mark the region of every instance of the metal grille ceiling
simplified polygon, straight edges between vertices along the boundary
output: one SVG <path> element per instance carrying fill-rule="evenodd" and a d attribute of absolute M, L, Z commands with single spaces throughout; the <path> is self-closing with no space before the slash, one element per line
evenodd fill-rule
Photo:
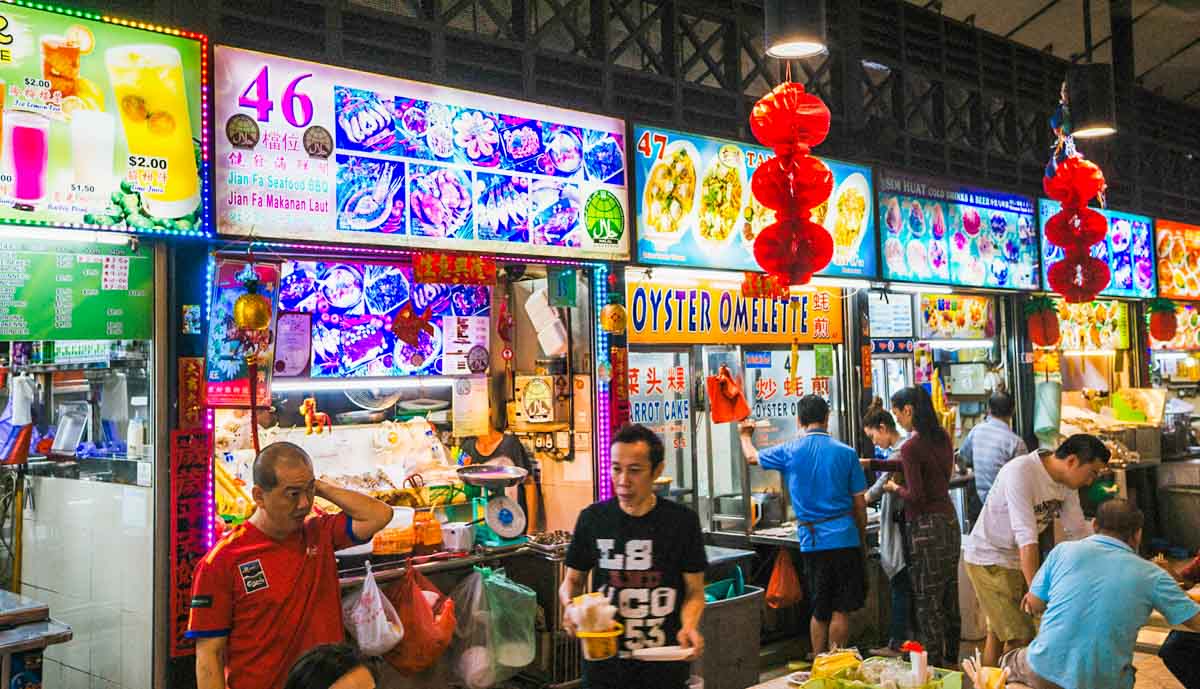
<path fill-rule="evenodd" d="M 948 17 L 971 23 L 976 27 L 1068 60 L 1086 61 L 1086 14 L 1090 14 L 1091 36 L 1094 48 L 1093 59 L 1099 62 L 1111 62 L 1110 1 L 1106 0 L 936 0 L 907 0 L 912 4 L 940 11 Z M 1171 99 L 1200 106 L 1200 0 L 1132 0 L 1132 15 L 1134 22 L 1134 68 L 1141 86 Z"/>

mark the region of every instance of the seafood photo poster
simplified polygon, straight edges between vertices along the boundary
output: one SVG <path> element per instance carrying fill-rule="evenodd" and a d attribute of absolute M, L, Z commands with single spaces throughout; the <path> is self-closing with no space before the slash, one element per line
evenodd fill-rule
<path fill-rule="evenodd" d="M 220 46 L 214 50 L 215 87 L 218 223 L 223 234 L 249 236 L 605 260 L 629 259 L 629 216 L 626 199 L 625 127 L 622 120 Z"/>
<path fill-rule="evenodd" d="M 1032 199 L 1021 195 L 969 187 L 956 183 L 883 170 L 877 179 L 879 232 L 882 243 L 883 279 L 953 286 L 1030 290 L 1039 288 L 1037 230 Z"/>
<path fill-rule="evenodd" d="M 1156 241 L 1159 295 L 1165 298 L 1191 300 L 1200 299 L 1200 226 L 1191 225 L 1165 220 L 1159 218 L 1156 222 Z"/>
<path fill-rule="evenodd" d="M 750 191 L 754 169 L 774 155 L 769 149 L 735 141 L 635 125 L 633 171 L 638 233 L 638 260 L 654 264 L 750 271 L 760 270 L 753 253 L 756 236 L 774 221 L 774 212 L 761 206 Z M 819 274 L 824 276 L 873 278 L 878 276 L 871 168 L 821 158 L 834 177 L 834 189 L 829 200 L 813 210 L 813 220 L 827 229 L 834 239 L 835 251 L 831 263 Z"/>
<path fill-rule="evenodd" d="M 1092 246 L 1091 255 L 1107 263 L 1111 272 L 1110 283 L 1099 295 L 1110 297 L 1151 298 L 1157 295 L 1157 285 L 1154 254 L 1153 225 L 1151 218 L 1109 209 L 1092 208 L 1105 216 L 1109 227 L 1106 240 Z M 1048 243 L 1043 239 L 1043 274 L 1063 257 L 1062 249 Z M 1062 208 L 1058 202 L 1044 198 L 1039 200 L 1039 214 L 1043 225 Z"/>

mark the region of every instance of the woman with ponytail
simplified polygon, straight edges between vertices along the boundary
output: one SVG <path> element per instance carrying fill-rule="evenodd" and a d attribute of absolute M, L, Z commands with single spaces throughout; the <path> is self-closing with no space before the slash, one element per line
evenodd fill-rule
<path fill-rule="evenodd" d="M 918 640 L 925 646 L 931 664 L 943 667 L 956 664 L 960 639 L 957 575 L 960 554 L 961 534 L 955 509 L 949 493 L 949 481 L 953 471 L 953 447 L 949 435 L 941 425 L 928 393 L 923 387 L 903 388 L 892 396 L 892 413 L 899 425 L 910 433 L 909 439 L 889 459 L 872 461 L 868 465 L 875 471 L 903 471 L 904 485 L 888 481 L 883 490 L 901 497 L 905 504 L 907 560 L 911 583 Z"/>

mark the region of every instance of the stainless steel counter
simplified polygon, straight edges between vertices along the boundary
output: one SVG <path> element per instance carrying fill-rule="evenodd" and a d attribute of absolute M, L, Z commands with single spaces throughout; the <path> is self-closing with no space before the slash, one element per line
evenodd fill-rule
<path fill-rule="evenodd" d="M 67 625 L 50 619 L 48 606 L 36 600 L 7 591 L 0 591 L 0 652 L 0 656 L 43 648 L 47 646 L 70 641 L 73 637 L 72 629 Z"/>

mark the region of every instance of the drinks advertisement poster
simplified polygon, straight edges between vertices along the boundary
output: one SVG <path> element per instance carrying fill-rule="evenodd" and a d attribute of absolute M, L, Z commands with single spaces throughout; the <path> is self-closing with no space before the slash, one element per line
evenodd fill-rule
<path fill-rule="evenodd" d="M 637 125 L 634 129 L 634 189 L 637 206 L 638 260 L 658 264 L 749 271 L 760 271 L 753 252 L 754 240 L 761 231 L 775 221 L 774 212 L 761 206 L 751 192 L 751 178 L 758 165 L 774 156 L 770 149 L 727 140 Z M 870 168 L 821 158 L 834 176 L 834 190 L 829 200 L 813 210 L 812 221 L 824 226 L 834 238 L 834 258 L 819 275 L 845 277 L 877 277 L 876 241 Z"/>
<path fill-rule="evenodd" d="M 1100 294 L 1107 297 L 1151 298 L 1156 296 L 1157 291 L 1155 264 L 1153 252 L 1153 227 L 1151 218 L 1108 209 L 1092 208 L 1105 216 L 1108 222 L 1108 233 L 1105 241 L 1095 244 L 1091 250 L 1091 255 L 1107 263 L 1111 272 L 1110 283 Z M 1064 256 L 1062 249 L 1048 243 L 1043 239 L 1043 275 Z M 1048 199 L 1039 199 L 1039 213 L 1043 225 L 1062 208 L 1059 203 Z"/>
<path fill-rule="evenodd" d="M 624 124 L 621 120 L 332 67 L 222 46 L 215 49 L 216 201 L 219 232 L 227 235 L 283 238 L 594 259 L 626 259 L 629 253 Z"/>
<path fill-rule="evenodd" d="M 1158 292 L 1163 298 L 1193 300 L 1200 299 L 1200 226 L 1191 225 L 1159 219 L 1156 223 L 1157 237 Z"/>
<path fill-rule="evenodd" d="M 419 375 L 468 375 L 486 372 L 488 358 L 491 288 L 481 285 L 454 285 L 415 282 L 411 265 L 341 261 L 290 261 L 283 263 L 279 302 L 282 311 L 312 314 L 311 378 L 380 377 Z M 412 337 L 401 338 L 405 328 L 410 328 Z"/>
<path fill-rule="evenodd" d="M 246 333 L 239 330 L 234 321 L 235 304 L 239 298 L 247 293 L 246 280 L 256 274 L 259 282 L 258 293 L 271 302 L 274 310 L 279 282 L 279 265 L 271 263 L 255 263 L 252 268 L 248 262 L 241 260 L 218 259 L 215 268 L 210 305 L 209 328 L 206 362 L 206 404 L 211 407 L 249 408 L 251 404 L 249 367 L 246 354 L 256 353 L 258 372 L 255 404 L 265 406 L 270 406 L 269 380 L 274 358 L 274 339 L 268 330 L 253 342 L 249 342 Z M 277 320 L 272 312 L 272 327 Z"/>
<path fill-rule="evenodd" d="M 880 174 L 876 184 L 879 190 L 878 220 L 880 225 L 885 279 L 956 286 L 1030 290 L 1039 288 L 1037 231 L 1032 198 L 1019 195 L 981 189 L 888 171 Z"/>
<path fill-rule="evenodd" d="M 996 328 L 992 297 L 979 295 L 923 294 L 920 299 L 921 321 L 920 336 L 927 339 L 949 339 L 978 340 L 989 339 L 995 336 Z"/>
<path fill-rule="evenodd" d="M 0 222 L 80 226 L 129 231 L 203 235 L 208 233 L 201 181 L 204 173 L 201 141 L 206 125 L 202 96 L 204 42 L 189 37 L 129 27 L 6 3 L 0 7 L 0 130 Z"/>

